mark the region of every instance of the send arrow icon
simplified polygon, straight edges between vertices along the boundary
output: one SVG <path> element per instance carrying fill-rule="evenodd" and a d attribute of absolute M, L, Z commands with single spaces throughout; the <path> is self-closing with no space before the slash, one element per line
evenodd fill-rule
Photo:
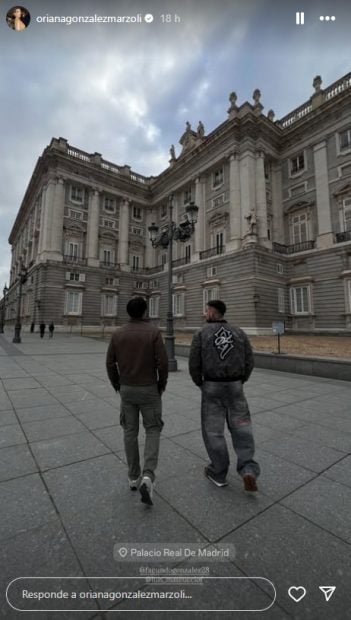
<path fill-rule="evenodd" d="M 336 589 L 336 587 L 334 586 L 319 586 L 319 588 L 323 593 L 325 597 L 325 600 L 328 602 L 334 593 Z"/>

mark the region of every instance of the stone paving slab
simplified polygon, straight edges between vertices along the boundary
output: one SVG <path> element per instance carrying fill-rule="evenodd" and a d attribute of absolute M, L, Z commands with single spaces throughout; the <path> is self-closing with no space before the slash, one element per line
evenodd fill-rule
<path fill-rule="evenodd" d="M 351 488 L 319 476 L 319 478 L 311 481 L 301 488 L 294 492 L 286 498 L 282 500 L 282 504 L 288 507 L 313 522 L 346 541 L 351 544 L 351 522 L 350 518 L 351 510 Z"/>
<path fill-rule="evenodd" d="M 55 404 L 38 406 L 23 408 L 18 408 L 16 411 L 18 418 L 22 424 L 29 422 L 50 420 L 55 419 L 55 420 L 64 417 L 71 417 L 72 415 L 70 411 L 60 403 Z"/>
<path fill-rule="evenodd" d="M 261 447 L 264 451 L 268 452 L 286 459 L 286 460 L 316 472 L 321 472 L 343 458 L 346 454 L 341 451 L 338 451 L 332 448 L 325 447 L 311 441 L 290 435 L 286 439 L 284 443 L 278 443 L 274 440 L 269 440 L 261 443 Z"/>
<path fill-rule="evenodd" d="M 236 553 L 235 564 L 247 574 L 261 574 L 272 580 L 276 587 L 278 595 L 276 600 L 297 620 L 346 620 L 347 610 L 351 608 L 351 591 L 349 587 L 349 574 L 350 548 L 343 541 L 282 506 L 275 505 L 223 539 L 236 545 Z M 288 595 L 288 590 L 291 585 L 305 587 L 307 591 L 305 602 L 298 605 L 292 601 Z M 319 589 L 319 585 L 335 585 L 338 591 L 327 605 Z"/>
<path fill-rule="evenodd" d="M 6 511 L 2 511 L 2 516 L 0 522 L 0 540 L 3 541 L 33 528 L 41 526 L 51 522 L 58 523 L 58 516 L 45 487 L 38 473 L 0 483 L 0 501 L 2 506 L 6 506 Z"/>
<path fill-rule="evenodd" d="M 17 424 L 17 418 L 13 410 L 3 410 L 5 411 L 0 411 L 0 426 L 6 426 L 12 424 Z"/>
<path fill-rule="evenodd" d="M 32 451 L 42 471 L 53 468 L 60 467 L 67 464 L 88 459 L 100 455 L 105 454 L 110 451 L 106 447 L 88 432 L 78 432 L 73 435 L 47 440 L 38 441 L 31 444 Z"/>
<path fill-rule="evenodd" d="M 27 441 L 21 429 L 20 425 L 17 423 L 6 426 L 0 427 L 0 449 L 6 447 L 12 446 L 24 443 Z"/>
<path fill-rule="evenodd" d="M 330 468 L 325 472 L 324 471 L 324 476 L 330 479 L 347 486 L 351 487 L 351 477 L 350 473 L 351 469 L 351 454 Z"/>
<path fill-rule="evenodd" d="M 27 445 L 26 444 L 22 444 L 0 449 L 0 480 L 7 480 L 32 473 L 36 472 L 38 468 Z"/>
<path fill-rule="evenodd" d="M 23 423 L 23 430 L 29 442 L 34 442 L 42 440 L 50 439 L 84 431 L 85 427 L 76 419 L 72 417 L 43 420 Z"/>
<path fill-rule="evenodd" d="M 109 384 L 105 369 L 106 342 L 57 334 L 53 340 L 39 338 L 38 334 L 23 333 L 22 345 L 0 348 L 0 436 L 5 447 L 0 447 L 0 536 L 3 585 L 25 568 L 27 574 L 54 573 L 56 552 L 61 576 L 79 574 L 83 576 L 138 575 L 139 564 L 116 562 L 112 554 L 115 542 L 184 542 L 234 541 L 237 551 L 235 560 L 217 570 L 233 574 L 260 575 L 272 579 L 278 591 L 278 602 L 264 615 L 269 620 L 344 620 L 351 615 L 349 579 L 350 533 L 349 523 L 351 485 L 350 481 L 351 383 L 256 369 L 245 388 L 252 415 L 257 457 L 262 469 L 257 497 L 246 494 L 236 470 L 230 435 L 226 433 L 232 463 L 228 477 L 229 486 L 219 489 L 203 476 L 203 468 L 208 459 L 202 440 L 200 417 L 201 393 L 192 383 L 187 370 L 187 360 L 178 358 L 179 371 L 170 375 L 168 388 L 163 398 L 164 425 L 152 510 L 142 504 L 139 493 L 128 489 L 122 430 L 119 423 L 120 398 Z M 287 596 L 290 585 L 306 585 L 307 594 L 303 602 L 296 604 Z M 326 605 L 317 586 L 336 584 L 337 590 L 332 600 Z M 83 614 L 84 618 L 111 619 L 111 614 L 97 610 Z M 0 617 L 12 620 L 1 591 Z M 240 620 L 259 620 L 263 614 L 243 612 Z M 233 615 L 213 613 L 210 620 L 229 620 Z M 145 434 L 141 427 L 140 452 L 142 457 Z M 179 614 L 168 612 L 167 620 L 179 620 Z M 155 620 L 155 613 L 144 613 L 143 618 Z M 44 615 L 43 620 L 56 620 L 56 614 Z M 128 613 L 128 618 L 140 618 L 140 613 Z M 38 615 L 29 614 L 25 617 L 37 620 Z"/>

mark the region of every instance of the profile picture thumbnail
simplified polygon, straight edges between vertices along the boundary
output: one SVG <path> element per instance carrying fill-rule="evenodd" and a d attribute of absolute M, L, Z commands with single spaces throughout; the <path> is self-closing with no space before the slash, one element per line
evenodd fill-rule
<path fill-rule="evenodd" d="M 6 18 L 7 23 L 10 28 L 16 31 L 21 31 L 27 28 L 30 22 L 31 17 L 29 11 L 25 7 L 21 6 L 14 6 L 7 11 Z"/>

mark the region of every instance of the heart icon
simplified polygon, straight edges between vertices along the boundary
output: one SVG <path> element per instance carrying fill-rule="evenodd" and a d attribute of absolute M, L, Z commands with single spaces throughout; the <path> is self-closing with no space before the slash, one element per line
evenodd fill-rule
<path fill-rule="evenodd" d="M 123 547 L 122 546 L 119 550 L 119 553 L 122 558 L 125 558 L 127 556 L 128 552 L 127 548 Z"/>
<path fill-rule="evenodd" d="M 293 586 L 289 588 L 288 593 L 291 598 L 297 603 L 301 601 L 304 597 L 306 594 L 306 590 L 303 586 L 295 587 L 297 586 Z"/>

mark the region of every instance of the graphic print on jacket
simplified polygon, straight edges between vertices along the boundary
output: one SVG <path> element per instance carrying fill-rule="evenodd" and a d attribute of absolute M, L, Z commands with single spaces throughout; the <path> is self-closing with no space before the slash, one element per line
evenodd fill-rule
<path fill-rule="evenodd" d="M 229 353 L 234 347 L 233 335 L 231 331 L 227 329 L 222 325 L 214 334 L 213 340 L 215 348 L 221 360 L 224 360 Z"/>

